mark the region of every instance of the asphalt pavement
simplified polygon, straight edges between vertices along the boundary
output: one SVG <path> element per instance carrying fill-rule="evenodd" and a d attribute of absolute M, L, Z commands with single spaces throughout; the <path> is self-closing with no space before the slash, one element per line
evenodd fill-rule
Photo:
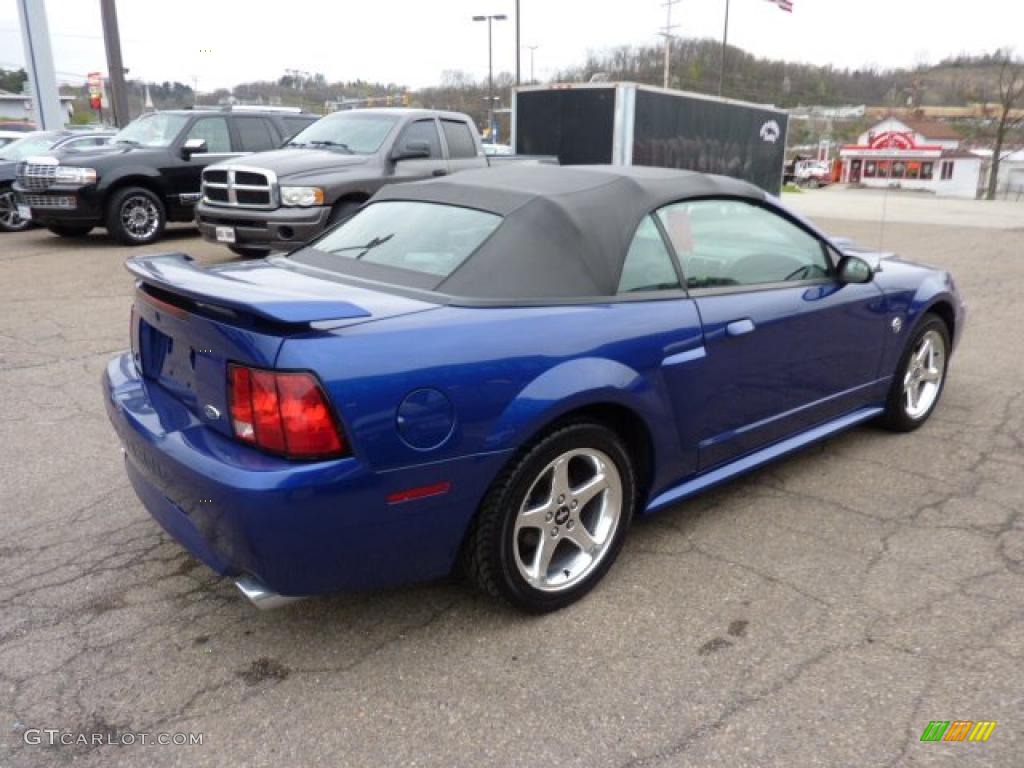
<path fill-rule="evenodd" d="M 1024 345 L 1020 307 L 1024 288 L 1024 204 L 1018 221 L 982 227 L 889 219 L 883 234 L 887 249 L 953 270 L 971 310 L 942 402 L 930 422 L 916 433 L 896 436 L 866 425 L 635 525 L 617 565 L 587 599 L 565 611 L 542 617 L 524 617 L 453 582 L 303 601 L 274 612 L 259 612 L 178 546 L 149 518 L 127 483 L 117 440 L 105 417 L 98 380 L 107 359 L 126 346 L 132 283 L 121 262 L 131 253 L 181 249 L 207 262 L 231 256 L 181 227 L 155 249 L 114 246 L 99 229 L 84 241 L 63 240 L 42 230 L 0 235 L 0 766 L 528 766 L 635 767 L 644 766 L 978 766 L 1010 768 L 1024 764 Z M 840 189 L 793 198 L 830 231 L 875 243 L 880 231 L 868 204 L 858 220 Z M 986 743 L 929 743 L 918 740 L 932 720 L 993 720 L 997 725 Z M 141 744 L 141 735 L 190 734 L 202 744 Z"/>

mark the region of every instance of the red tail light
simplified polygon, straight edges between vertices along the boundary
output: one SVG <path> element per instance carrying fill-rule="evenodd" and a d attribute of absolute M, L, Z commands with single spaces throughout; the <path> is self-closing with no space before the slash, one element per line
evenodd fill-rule
<path fill-rule="evenodd" d="M 311 373 L 266 371 L 229 363 L 228 371 L 230 412 L 234 434 L 240 440 L 268 451 L 292 458 L 325 458 L 346 455 L 350 452 L 333 416 L 325 395 L 316 378 Z"/>

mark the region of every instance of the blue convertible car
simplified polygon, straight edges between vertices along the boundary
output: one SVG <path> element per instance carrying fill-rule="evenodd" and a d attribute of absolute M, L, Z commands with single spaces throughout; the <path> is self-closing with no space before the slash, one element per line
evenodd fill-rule
<path fill-rule="evenodd" d="M 255 602 L 436 578 L 461 565 L 484 590 L 531 612 L 557 609 L 583 596 L 613 564 L 634 515 L 654 512 L 755 466 L 871 418 L 904 432 L 923 424 L 939 401 L 949 359 L 964 326 L 964 309 L 950 274 L 835 243 L 753 186 L 726 178 L 659 169 L 510 166 L 419 183 L 386 186 L 364 208 L 308 246 L 282 257 L 202 268 L 182 253 L 134 258 L 127 265 L 138 281 L 131 323 L 131 351 L 111 361 L 103 378 L 108 414 L 124 446 L 127 473 L 141 501 L 168 532 L 213 570 L 232 577 Z"/>

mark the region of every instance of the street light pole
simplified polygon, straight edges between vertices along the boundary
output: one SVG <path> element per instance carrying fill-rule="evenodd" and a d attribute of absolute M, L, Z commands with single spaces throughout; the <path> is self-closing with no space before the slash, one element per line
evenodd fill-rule
<path fill-rule="evenodd" d="M 494 100 L 493 77 L 493 54 L 492 21 L 503 21 L 507 19 L 506 14 L 496 14 L 494 15 L 478 15 L 472 17 L 473 21 L 477 21 L 481 22 L 486 21 L 488 26 L 488 124 L 489 138 L 493 143 L 494 137 L 494 117 L 493 104 Z"/>
<path fill-rule="evenodd" d="M 530 82 L 532 85 L 535 81 L 534 72 L 534 54 L 535 50 L 540 46 L 537 45 L 530 45 L 526 46 L 530 52 Z"/>

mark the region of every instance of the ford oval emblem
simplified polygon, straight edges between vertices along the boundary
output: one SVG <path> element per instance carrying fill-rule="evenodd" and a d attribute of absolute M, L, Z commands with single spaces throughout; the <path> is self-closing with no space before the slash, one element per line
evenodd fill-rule
<path fill-rule="evenodd" d="M 208 419 L 213 420 L 218 420 L 221 415 L 220 411 L 214 406 L 210 404 L 206 404 L 203 409 L 204 414 Z"/>

